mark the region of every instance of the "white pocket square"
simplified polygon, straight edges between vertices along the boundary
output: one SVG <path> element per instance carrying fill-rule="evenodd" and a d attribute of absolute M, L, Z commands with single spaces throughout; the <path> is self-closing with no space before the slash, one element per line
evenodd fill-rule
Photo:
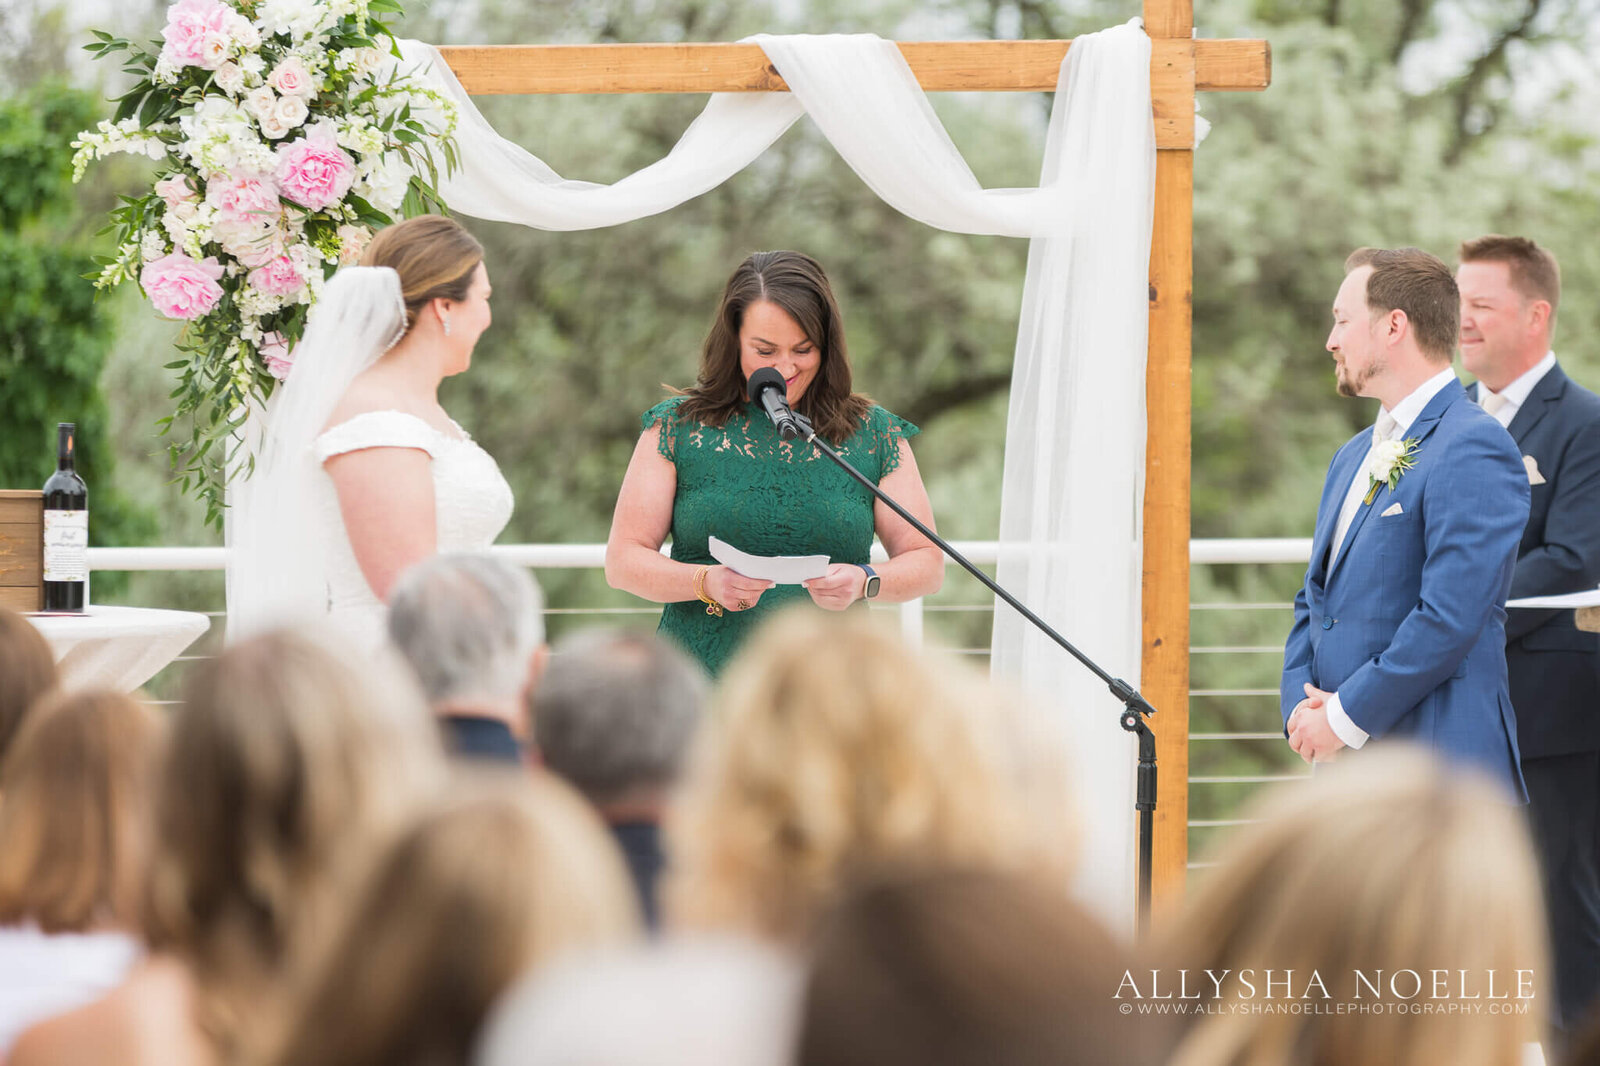
<path fill-rule="evenodd" d="M 1397 502 L 1381 513 L 1380 517 L 1387 517 L 1402 514 L 1403 510 L 1401 503 Z"/>
<path fill-rule="evenodd" d="M 1540 474 L 1536 458 L 1530 455 L 1523 455 L 1522 460 L 1527 473 L 1530 485 L 1540 485 L 1546 483 L 1546 479 Z"/>

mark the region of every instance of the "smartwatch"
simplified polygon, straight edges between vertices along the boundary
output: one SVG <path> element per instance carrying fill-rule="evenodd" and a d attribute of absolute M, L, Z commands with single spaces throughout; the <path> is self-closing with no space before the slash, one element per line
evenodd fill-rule
<path fill-rule="evenodd" d="M 863 591 L 863 598 L 870 599 L 877 597 L 880 591 L 881 579 L 874 569 L 870 566 L 865 564 L 859 564 L 866 576 Z"/>

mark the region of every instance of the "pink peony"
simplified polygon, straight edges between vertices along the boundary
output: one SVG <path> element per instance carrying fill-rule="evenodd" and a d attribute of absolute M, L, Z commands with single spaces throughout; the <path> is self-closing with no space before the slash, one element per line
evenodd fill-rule
<path fill-rule="evenodd" d="M 215 70 L 226 57 L 224 47 L 219 55 L 218 41 L 226 42 L 229 8 L 218 0 L 178 0 L 167 11 L 167 24 L 163 30 L 164 46 L 161 53 L 177 66 L 196 66 Z M 208 49 L 208 37 L 212 39 Z"/>
<path fill-rule="evenodd" d="M 214 179 L 207 184 L 206 201 L 218 210 L 219 221 L 230 223 L 250 221 L 261 223 L 273 223 L 281 216 L 281 206 L 277 189 L 271 178 L 236 170 L 223 177 Z"/>
<path fill-rule="evenodd" d="M 283 297 L 297 294 L 306 283 L 299 269 L 288 255 L 280 255 L 250 272 L 248 280 L 252 286 L 263 293 Z"/>
<path fill-rule="evenodd" d="M 154 190 L 163 200 L 168 208 L 177 208 L 181 203 L 194 202 L 197 198 L 189 179 L 183 175 L 174 175 L 155 183 Z"/>
<path fill-rule="evenodd" d="M 260 355 L 269 373 L 279 381 L 285 380 L 293 366 L 294 355 L 283 335 L 279 332 L 271 332 L 264 335 L 258 347 Z"/>
<path fill-rule="evenodd" d="M 279 187 L 285 197 L 312 210 L 319 210 L 339 202 L 348 191 L 354 179 L 355 165 L 351 157 L 339 147 L 331 134 L 319 131 L 280 147 L 276 154 L 278 162 L 275 174 Z"/>
<path fill-rule="evenodd" d="M 180 252 L 174 252 L 145 265 L 140 276 L 140 283 L 158 312 L 167 318 L 188 320 L 203 316 L 212 310 L 223 295 L 223 289 L 218 282 L 225 270 L 214 256 L 197 261 Z"/>

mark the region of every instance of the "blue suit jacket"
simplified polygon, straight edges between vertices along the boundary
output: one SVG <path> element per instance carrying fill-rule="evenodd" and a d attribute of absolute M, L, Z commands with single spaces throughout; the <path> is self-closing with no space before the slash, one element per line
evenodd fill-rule
<path fill-rule="evenodd" d="M 1331 463 L 1319 506 L 1311 563 L 1295 603 L 1294 624 L 1287 641 L 1280 691 L 1284 722 L 1304 696 L 1303 683 L 1338 693 L 1346 714 L 1373 738 L 1404 737 L 1486 770 L 1519 798 L 1525 798 L 1507 678 L 1504 607 L 1529 507 L 1528 478 L 1511 436 L 1453 380 L 1428 403 L 1405 435 L 1420 442 L 1413 467 L 1357 511 L 1330 572 L 1328 554 L 1341 505 L 1371 442 L 1366 430 L 1342 447 Z"/>
<path fill-rule="evenodd" d="M 1600 586 L 1600 397 L 1570 380 L 1558 363 L 1536 384 L 1507 427 L 1521 452 L 1535 461 L 1543 483 L 1532 486 L 1531 514 L 1521 542 L 1510 597 L 1573 593 Z M 1519 750 L 1524 759 L 1600 750 L 1600 634 L 1577 630 L 1573 610 L 1511 609 L 1506 625 L 1512 701 L 1517 714 Z M 1469 397 L 1477 399 L 1477 384 L 1468 388 Z"/>

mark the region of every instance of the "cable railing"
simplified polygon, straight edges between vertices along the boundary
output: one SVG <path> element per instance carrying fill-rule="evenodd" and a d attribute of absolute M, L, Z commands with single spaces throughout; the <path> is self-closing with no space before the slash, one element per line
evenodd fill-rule
<path fill-rule="evenodd" d="M 1196 539 L 1189 542 L 1195 600 L 1191 603 L 1189 829 L 1193 868 L 1207 865 L 1202 858 L 1215 837 L 1246 823 L 1238 815 L 1256 789 L 1306 777 L 1305 768 L 1282 740 L 1277 683 L 1283 637 L 1290 623 L 1289 607 L 1310 553 L 1310 538 L 1286 539 Z M 607 590 L 598 575 L 604 569 L 604 544 L 497 544 L 491 554 L 537 573 L 547 590 L 547 625 L 553 629 L 591 625 L 646 625 L 660 608 Z M 184 603 L 151 603 L 146 583 L 142 598 L 147 604 L 204 611 L 213 621 L 211 632 L 151 683 L 160 703 L 177 691 L 176 675 L 189 663 L 208 657 L 218 645 L 224 615 L 220 575 L 226 564 L 225 547 L 90 548 L 91 571 L 139 574 L 212 574 L 200 605 L 192 589 Z M 902 633 L 914 643 L 930 638 L 974 660 L 987 660 L 994 596 L 956 565 L 950 563 L 944 590 L 935 596 L 894 606 Z M 1001 546 L 996 541 L 961 541 L 955 547 L 991 574 Z M 1247 580 L 1210 580 L 1224 573 Z"/>

